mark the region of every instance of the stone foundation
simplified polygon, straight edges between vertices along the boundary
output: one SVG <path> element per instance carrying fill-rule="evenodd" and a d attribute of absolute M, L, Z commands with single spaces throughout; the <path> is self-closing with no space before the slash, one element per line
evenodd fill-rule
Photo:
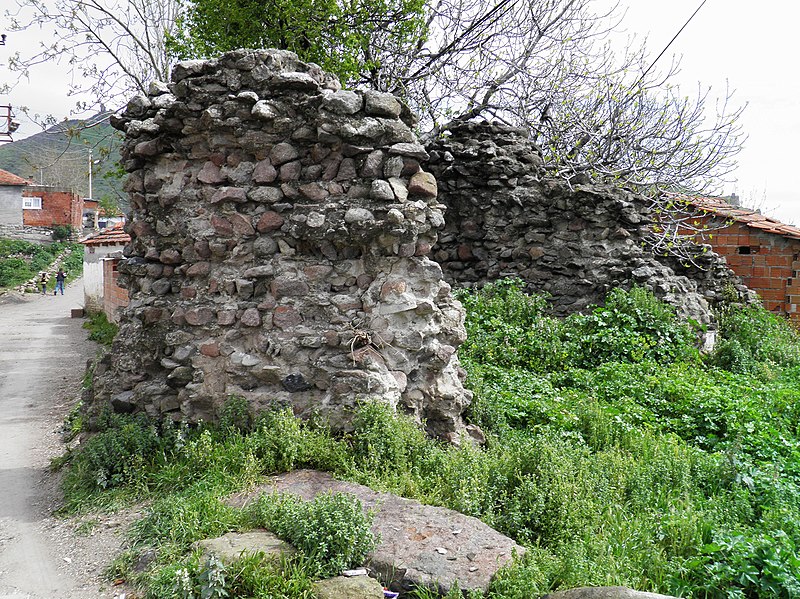
<path fill-rule="evenodd" d="M 645 198 L 611 186 L 568 185 L 565 181 L 546 177 L 540 152 L 528 139 L 524 131 L 500 125 L 470 122 L 454 129 L 428 148 L 431 154 L 429 168 L 437 177 L 440 201 L 447 206 L 446 224 L 432 255 L 443 267 L 447 281 L 460 286 L 479 286 L 502 277 L 519 277 L 527 282 L 530 292 L 548 292 L 555 314 L 565 315 L 602 302 L 610 288 L 637 285 L 650 289 L 655 295 L 676 307 L 680 315 L 707 325 L 712 322 L 711 305 L 721 299 L 725 285 L 732 284 L 742 298 L 750 297 L 748 291 L 715 253 L 706 250 L 698 260 L 703 269 L 683 265 L 675 258 L 654 256 L 645 243 L 652 223 Z"/>
<path fill-rule="evenodd" d="M 133 215 L 126 229 L 133 239 L 118 270 L 131 298 L 111 354 L 96 376 L 91 411 L 109 403 L 117 410 L 190 421 L 213 419 L 228 396 L 244 396 L 256 410 L 284 404 L 301 416 L 320 415 L 336 427 L 346 428 L 357 401 L 378 399 L 425 422 L 430 434 L 455 441 L 464 427 L 461 416 L 470 399 L 455 352 L 464 339 L 463 309 L 452 297 L 439 265 L 426 258 L 444 221 L 434 178 L 421 167 L 428 155 L 412 133 L 410 112 L 396 98 L 382 93 L 339 91 L 337 81 L 287 51 L 234 51 L 215 60 L 183 62 L 174 67 L 171 84 L 153 83 L 148 96 L 134 98 L 113 125 L 127 134 L 122 153 Z"/>

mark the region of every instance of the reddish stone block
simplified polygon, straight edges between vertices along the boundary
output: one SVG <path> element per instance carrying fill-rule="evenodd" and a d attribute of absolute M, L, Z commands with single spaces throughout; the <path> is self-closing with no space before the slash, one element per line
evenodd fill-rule
<path fill-rule="evenodd" d="M 214 313 L 208 308 L 202 307 L 200 308 L 195 308 L 185 311 L 184 317 L 187 324 L 194 326 L 201 326 L 210 323 L 214 318 Z"/>
<path fill-rule="evenodd" d="M 191 265 L 186 271 L 186 277 L 194 277 L 207 276 L 210 271 L 210 263 L 203 261 Z"/>
<path fill-rule="evenodd" d="M 280 229 L 284 222 L 284 218 L 279 213 L 272 211 L 266 211 L 260 218 L 257 224 L 256 229 L 261 233 L 273 231 Z"/>
<path fill-rule="evenodd" d="M 231 201 L 230 202 L 242 203 L 247 200 L 245 189 L 237 187 L 222 187 L 213 194 L 210 200 L 210 203 L 214 204 Z"/>
<path fill-rule="evenodd" d="M 234 228 L 232 223 L 227 219 L 223 217 L 219 216 L 215 214 L 211 217 L 210 221 L 211 225 L 219 235 L 226 236 L 232 236 L 234 233 Z"/>
<path fill-rule="evenodd" d="M 180 264 L 182 261 L 182 257 L 180 252 L 174 249 L 168 249 L 163 251 L 159 255 L 159 261 L 165 264 Z"/>
<path fill-rule="evenodd" d="M 284 329 L 299 325 L 303 320 L 302 315 L 292 306 L 285 305 L 276 307 L 273 313 L 273 324 L 277 327 Z"/>
<path fill-rule="evenodd" d="M 235 233 L 241 236 L 247 236 L 255 234 L 255 230 L 248 218 L 240 214 L 236 213 L 231 215 L 228 220 L 229 220 Z"/>
<path fill-rule="evenodd" d="M 214 342 L 211 342 L 200 345 L 200 353 L 205 356 L 212 357 L 218 357 L 220 354 L 220 349 L 218 344 Z"/>

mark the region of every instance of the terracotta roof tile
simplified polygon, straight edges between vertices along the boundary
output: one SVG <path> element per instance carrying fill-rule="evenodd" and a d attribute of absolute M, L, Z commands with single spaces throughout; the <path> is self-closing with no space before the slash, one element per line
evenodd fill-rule
<path fill-rule="evenodd" d="M 30 182 L 14 174 L 4 170 L 0 169 L 0 185 L 13 186 L 26 186 Z"/>
<path fill-rule="evenodd" d="M 82 241 L 84 245 L 92 246 L 128 244 L 131 240 L 131 237 L 124 231 L 122 223 L 118 223 L 112 227 L 105 229 L 93 236 Z"/>
<path fill-rule="evenodd" d="M 753 210 L 733 206 L 723 199 L 694 196 L 676 196 L 677 199 L 682 200 L 700 210 L 705 212 L 741 223 L 752 228 L 793 239 L 800 239 L 800 228 L 783 223 L 776 219 L 761 214 Z"/>

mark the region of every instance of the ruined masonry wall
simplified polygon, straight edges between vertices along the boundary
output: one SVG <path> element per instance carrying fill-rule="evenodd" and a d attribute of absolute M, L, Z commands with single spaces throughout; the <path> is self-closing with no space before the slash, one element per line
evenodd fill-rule
<path fill-rule="evenodd" d="M 553 310 L 562 316 L 602 302 L 610 288 L 637 285 L 650 289 L 655 295 L 676 307 L 680 315 L 707 325 L 712 321 L 711 307 L 722 298 L 726 285 L 732 284 L 741 298 L 751 300 L 749 292 L 716 254 L 708 250 L 696 260 L 702 268 L 682 265 L 678 259 L 652 255 L 645 241 L 652 222 L 645 199 L 617 188 L 575 184 L 572 188 L 564 181 L 546 177 L 540 152 L 528 139 L 524 131 L 496 124 L 469 123 L 457 127 L 428 147 L 432 157 L 428 166 L 438 180 L 440 201 L 447 206 L 446 225 L 431 256 L 441 264 L 448 282 L 461 286 L 479 286 L 502 277 L 519 277 L 528 283 L 529 291 L 550 293 Z"/>
<path fill-rule="evenodd" d="M 119 268 L 131 299 L 110 357 L 96 371 L 92 411 L 109 402 L 118 410 L 193 421 L 214 418 L 227 396 L 242 395 L 257 409 L 287 404 L 300 416 L 319 414 L 345 429 L 358 399 L 378 399 L 425 422 L 431 435 L 455 440 L 464 427 L 461 416 L 470 399 L 455 352 L 465 337 L 462 307 L 452 298 L 439 266 L 426 257 L 444 222 L 435 179 L 420 166 L 429 157 L 411 131 L 411 114 L 396 98 L 385 94 L 340 91 L 334 79 L 286 51 L 242 51 L 211 60 L 177 64 L 170 84 L 153 83 L 148 96 L 134 98 L 113 125 L 127 134 L 122 153 L 133 215 L 127 229 L 133 239 Z"/>

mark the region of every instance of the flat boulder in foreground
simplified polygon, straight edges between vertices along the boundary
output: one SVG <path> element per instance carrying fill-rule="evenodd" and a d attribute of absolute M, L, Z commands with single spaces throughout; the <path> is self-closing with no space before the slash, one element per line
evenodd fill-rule
<path fill-rule="evenodd" d="M 423 585 L 445 594 L 456 582 L 461 590 L 486 590 L 494 574 L 511 560 L 514 553 L 524 554 L 524 548 L 475 518 L 445 508 L 426 505 L 388 493 L 378 492 L 362 485 L 337 480 L 323 471 L 299 470 L 273 477 L 265 484 L 252 491 L 234 496 L 228 502 L 235 507 L 243 507 L 264 493 L 290 493 L 309 501 L 322 492 L 349 493 L 357 497 L 366 509 L 376 511 L 372 531 L 380 537 L 380 542 L 369 558 L 369 567 L 391 590 L 404 592 Z"/>

